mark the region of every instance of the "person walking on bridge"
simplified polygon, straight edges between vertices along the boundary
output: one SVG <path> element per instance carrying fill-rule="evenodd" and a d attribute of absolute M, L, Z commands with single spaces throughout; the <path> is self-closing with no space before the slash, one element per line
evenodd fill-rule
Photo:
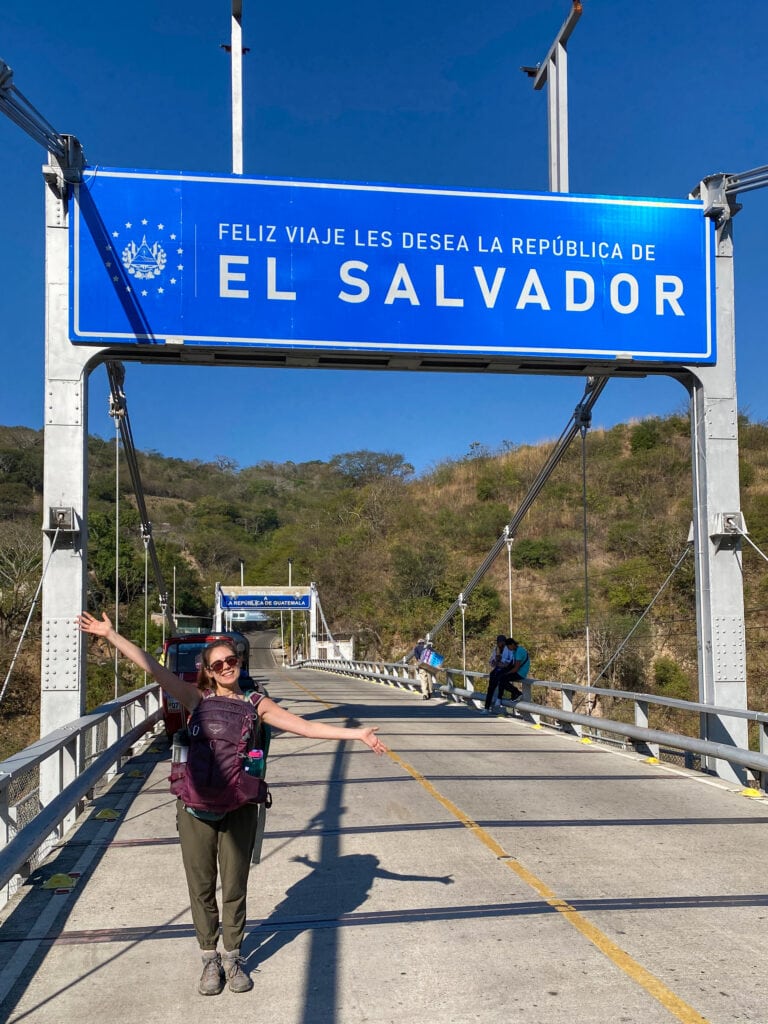
<path fill-rule="evenodd" d="M 432 666 L 422 660 L 424 653 L 431 645 L 423 638 L 419 638 L 411 651 L 407 656 L 403 658 L 403 663 L 406 664 L 411 660 L 415 659 L 417 663 L 417 675 L 419 680 L 422 696 L 424 700 L 431 700 L 433 693 L 433 686 L 436 674 Z"/>
<path fill-rule="evenodd" d="M 177 823 L 194 927 L 204 966 L 197 990 L 201 995 L 217 995 L 227 982 L 233 993 L 251 990 L 253 982 L 244 970 L 240 952 L 245 929 L 248 876 L 257 827 L 258 803 L 246 803 L 223 814 L 190 807 L 177 799 Z M 214 641 L 203 650 L 196 688 L 178 677 L 148 653 L 117 632 L 106 614 L 99 620 L 84 610 L 76 621 L 83 632 L 102 638 L 153 678 L 191 713 L 215 697 L 251 702 L 255 715 L 269 726 L 304 737 L 333 740 L 358 740 L 379 755 L 388 749 L 377 736 L 377 727 L 350 728 L 306 720 L 281 708 L 267 696 L 244 690 L 239 653 L 228 639 Z M 189 764 L 195 756 L 196 730 L 200 735 L 197 744 L 212 747 L 200 729 L 190 728 Z M 222 895 L 221 913 L 216 898 L 217 880 L 220 876 Z M 221 924 L 223 955 L 217 949 Z"/>

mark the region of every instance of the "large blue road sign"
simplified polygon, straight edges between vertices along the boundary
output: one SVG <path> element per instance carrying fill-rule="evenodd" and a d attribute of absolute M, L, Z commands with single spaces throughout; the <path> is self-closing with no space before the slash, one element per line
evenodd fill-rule
<path fill-rule="evenodd" d="M 630 359 L 668 364 L 715 362 L 714 229 L 699 201 L 528 193 L 503 193 L 281 180 L 89 168 L 71 197 L 71 341 L 113 345 L 168 345 L 265 348 L 343 352 L 440 353 L 526 358 Z"/>

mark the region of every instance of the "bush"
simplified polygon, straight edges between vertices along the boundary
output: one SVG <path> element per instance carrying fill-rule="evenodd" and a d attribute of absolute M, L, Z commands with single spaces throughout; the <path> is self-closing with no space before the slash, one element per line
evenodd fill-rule
<path fill-rule="evenodd" d="M 652 587 L 648 584 L 649 568 L 647 561 L 640 557 L 625 560 L 624 565 L 607 573 L 604 588 L 609 607 L 613 612 L 636 613 L 643 611 L 650 602 L 653 596 Z"/>
<path fill-rule="evenodd" d="M 739 460 L 739 468 L 740 486 L 746 489 L 753 485 L 756 479 L 756 471 L 753 464 L 741 458 Z"/>
<path fill-rule="evenodd" d="M 490 548 L 499 537 L 509 519 L 509 507 L 498 502 L 485 504 L 472 506 L 462 517 L 464 542 L 470 546 L 471 550 L 484 552 Z"/>
<path fill-rule="evenodd" d="M 394 600 L 410 599 L 424 597 L 431 597 L 444 576 L 447 560 L 445 551 L 434 544 L 427 548 L 412 548 L 398 544 L 392 551 L 391 560 L 393 584 L 392 593 Z"/>
<path fill-rule="evenodd" d="M 696 700 L 696 695 L 693 684 L 684 671 L 672 657 L 662 656 L 656 659 L 653 669 L 655 686 L 657 691 L 660 695 L 672 698 L 686 700 Z"/>
<path fill-rule="evenodd" d="M 652 450 L 658 446 L 661 440 L 661 435 L 657 419 L 648 419 L 638 424 L 631 430 L 630 437 L 630 447 L 632 452 L 635 453 Z"/>
<path fill-rule="evenodd" d="M 555 623 L 555 634 L 562 639 L 570 639 L 581 636 L 584 630 L 585 620 L 585 598 L 583 588 L 574 588 L 562 596 L 562 618 Z"/>
<path fill-rule="evenodd" d="M 514 543 L 512 550 L 514 567 L 519 569 L 524 567 L 542 569 L 559 564 L 562 560 L 559 547 L 555 542 L 545 539 L 538 540 L 524 539 Z"/>

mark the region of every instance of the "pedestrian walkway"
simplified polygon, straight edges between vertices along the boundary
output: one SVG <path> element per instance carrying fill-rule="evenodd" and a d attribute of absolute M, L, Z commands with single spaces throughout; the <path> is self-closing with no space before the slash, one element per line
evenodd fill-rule
<path fill-rule="evenodd" d="M 0 1019 L 15 1024 L 201 1022 L 220 1016 L 285 1024 L 613 1024 L 766 1022 L 763 952 L 768 942 L 768 898 L 763 880 L 768 834 L 768 805 L 744 798 L 734 787 L 511 719 L 483 717 L 470 708 L 384 686 L 307 670 L 272 670 L 268 683 L 271 695 L 297 714 L 378 725 L 392 755 L 378 758 L 360 746 L 278 735 L 273 741 L 269 773 L 274 796 L 260 863 L 252 869 L 245 955 L 256 986 L 250 993 L 203 998 L 195 992 L 200 971 L 167 783 L 169 752 L 164 738 L 135 755 L 87 811 L 80 824 L 2 913 L 0 928 Z M 56 875 L 60 890 L 43 888 Z"/>

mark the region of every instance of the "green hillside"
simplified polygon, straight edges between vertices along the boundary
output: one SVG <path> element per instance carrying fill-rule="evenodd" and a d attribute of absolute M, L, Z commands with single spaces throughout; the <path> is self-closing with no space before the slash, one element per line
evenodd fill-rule
<path fill-rule="evenodd" d="M 150 451 L 138 457 L 159 556 L 169 589 L 175 568 L 177 611 L 188 614 L 210 614 L 215 582 L 239 584 L 242 558 L 246 583 L 287 583 L 287 561 L 293 559 L 293 583 L 316 582 L 331 630 L 355 635 L 359 656 L 386 660 L 401 657 L 416 636 L 429 628 L 455 599 L 513 515 L 549 455 L 550 446 L 544 444 L 487 451 L 474 444 L 465 457 L 444 462 L 418 478 L 401 455 L 363 451 L 339 454 L 327 462 L 263 463 L 242 469 L 224 454 L 211 463 L 167 458 Z M 661 587 L 685 549 L 691 518 L 690 443 L 687 415 L 674 415 L 590 432 L 586 437 L 587 525 L 591 675 L 601 672 Z M 576 682 L 586 682 L 584 526 L 581 443 L 579 439 L 560 463 L 518 531 L 512 550 L 513 631 L 532 651 L 534 676 Z M 4 679 L 41 574 L 42 432 L 0 426 L 0 668 Z M 698 694 L 693 559 L 688 556 L 600 684 L 694 698 Z M 115 443 L 94 438 L 90 440 L 89 600 L 93 610 L 115 608 Z M 36 738 L 39 695 L 39 607 L 0 708 L 0 758 Z M 120 468 L 120 627 L 138 639 L 144 636 L 144 553 L 127 469 Z M 473 595 L 466 613 L 467 667 L 483 670 L 495 633 L 509 628 L 507 553 L 505 549 Z M 742 504 L 751 539 L 764 552 L 768 547 L 768 425 L 740 421 Z M 753 548 L 745 544 L 744 563 L 750 707 L 766 708 L 763 625 L 768 595 L 768 566 Z M 89 668 L 88 705 L 92 707 L 112 694 L 111 661 Z M 448 664 L 461 665 L 461 624 L 458 616 L 435 640 Z M 150 609 L 158 610 L 154 582 L 150 580 Z M 150 645 L 156 645 L 160 633 L 151 626 Z M 133 683 L 127 667 L 124 687 Z"/>

